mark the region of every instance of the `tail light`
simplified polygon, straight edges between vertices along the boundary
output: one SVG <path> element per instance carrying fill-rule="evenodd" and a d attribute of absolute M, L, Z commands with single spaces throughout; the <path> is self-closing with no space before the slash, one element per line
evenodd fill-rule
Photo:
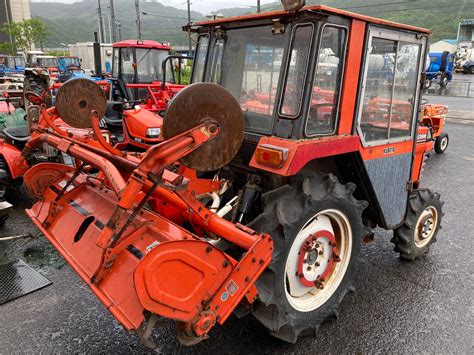
<path fill-rule="evenodd" d="M 255 152 L 255 156 L 256 162 L 267 165 L 279 168 L 284 164 L 288 157 L 288 149 L 286 148 L 276 146 L 267 144 L 264 144 L 257 147 Z"/>

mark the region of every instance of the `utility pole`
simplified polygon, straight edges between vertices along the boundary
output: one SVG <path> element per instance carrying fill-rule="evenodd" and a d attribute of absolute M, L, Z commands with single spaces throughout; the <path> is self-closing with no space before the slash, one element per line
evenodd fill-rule
<path fill-rule="evenodd" d="M 7 5 L 7 0 L 4 1 L 5 7 L 5 9 L 7 24 L 9 24 L 10 26 L 11 22 L 9 17 L 9 13 Z M 10 29 L 8 31 L 12 51 L 13 53 L 13 41 Z"/>
<path fill-rule="evenodd" d="M 140 13 L 139 4 L 139 0 L 135 0 L 136 17 L 137 35 L 138 39 L 141 39 L 141 28 Z"/>
<path fill-rule="evenodd" d="M 99 23 L 100 41 L 101 43 L 105 42 L 104 31 L 103 21 L 101 7 L 101 0 L 98 0 L 98 7 Z"/>
<path fill-rule="evenodd" d="M 191 22 L 191 15 L 190 4 L 191 6 L 190 0 L 187 0 L 187 6 L 188 24 L 192 23 Z M 192 45 L 191 36 L 191 32 L 188 32 L 189 40 L 189 56 L 193 55 L 192 54 Z"/>
<path fill-rule="evenodd" d="M 260 13 L 261 11 L 261 0 L 257 0 L 257 13 Z"/>
<path fill-rule="evenodd" d="M 109 16 L 107 16 L 108 23 L 109 37 L 110 42 L 106 42 L 109 43 L 113 43 L 114 41 L 112 37 L 113 37 L 112 30 L 112 26 L 113 28 L 111 21 L 111 17 Z"/>
<path fill-rule="evenodd" d="M 115 17 L 113 0 L 110 0 L 109 7 L 110 5 L 110 13 L 112 28 L 111 26 L 112 32 L 111 30 L 112 36 L 112 43 L 117 41 L 116 34 L 116 21 Z"/>
<path fill-rule="evenodd" d="M 118 32 L 118 40 L 120 41 L 122 40 L 121 29 L 121 25 L 120 21 L 117 20 L 116 23 L 117 28 Z"/>

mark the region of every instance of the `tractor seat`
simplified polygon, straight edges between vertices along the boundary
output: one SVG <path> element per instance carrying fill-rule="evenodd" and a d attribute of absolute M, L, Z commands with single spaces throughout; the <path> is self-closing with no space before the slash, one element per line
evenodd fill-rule
<path fill-rule="evenodd" d="M 106 124 L 112 126 L 122 126 L 122 103 L 119 101 L 107 101 L 107 105 L 106 110 L 104 117 Z"/>
<path fill-rule="evenodd" d="M 16 127 L 12 127 L 4 128 L 3 131 L 4 135 L 10 139 L 15 141 L 24 142 L 28 141 L 29 137 L 29 133 L 28 128 L 27 126 L 18 126 Z"/>

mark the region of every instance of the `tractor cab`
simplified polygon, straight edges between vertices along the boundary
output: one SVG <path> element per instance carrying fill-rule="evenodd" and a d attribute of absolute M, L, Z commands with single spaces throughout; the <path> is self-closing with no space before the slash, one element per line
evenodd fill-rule
<path fill-rule="evenodd" d="M 47 70 L 48 73 L 52 80 L 56 80 L 59 74 L 59 63 L 58 58 L 54 56 L 43 55 L 39 55 L 35 57 L 35 62 L 33 63 L 33 67 Z"/>
<path fill-rule="evenodd" d="M 197 45 L 191 83 L 208 82 L 219 84 L 229 91 L 239 103 L 244 115 L 245 133 L 241 149 L 234 161 L 237 167 L 243 163 L 257 170 L 288 176 L 317 167 L 327 169 L 338 168 L 340 180 L 353 179 L 358 186 L 364 181 L 372 181 L 369 190 L 374 191 L 372 206 L 379 205 L 368 218 L 387 228 L 393 228 L 403 221 L 407 205 L 406 192 L 407 185 L 417 187 L 421 169 L 423 150 L 415 141 L 419 111 L 421 74 L 424 68 L 428 30 L 390 22 L 323 6 L 310 6 L 294 11 L 277 11 L 231 18 L 199 22 L 184 28 L 197 34 Z M 359 161 L 366 176 L 355 179 L 354 173 L 345 169 L 346 159 Z M 387 195 L 401 196 L 399 201 L 382 198 Z"/>
<path fill-rule="evenodd" d="M 144 98 L 147 94 L 147 87 L 154 84 L 160 86 L 163 79 L 162 63 L 170 54 L 170 46 L 155 41 L 145 40 L 128 40 L 113 44 L 113 59 L 112 76 L 115 86 L 114 94 L 115 98 L 125 98 L 129 100 L 139 100 Z M 167 80 L 172 81 L 172 75 L 171 68 L 167 68 Z"/>
<path fill-rule="evenodd" d="M 128 40 L 113 44 L 112 88 L 110 100 L 116 102 L 125 101 L 140 103 L 143 108 L 159 114 L 163 113 L 172 97 L 185 86 L 181 83 L 183 62 L 193 58 L 182 56 L 170 55 L 170 45 L 148 40 Z M 109 108 L 108 113 L 115 115 Z M 114 104 L 109 102 L 109 106 Z"/>
<path fill-rule="evenodd" d="M 61 56 L 57 58 L 59 63 L 59 68 L 61 72 L 66 72 L 69 70 L 77 70 L 81 69 L 81 62 L 79 57 L 73 56 Z"/>
<path fill-rule="evenodd" d="M 162 139 L 160 132 L 162 118 L 155 115 L 150 115 L 155 119 L 145 118 L 144 112 L 137 116 L 132 114 L 129 109 L 124 110 L 123 107 L 132 107 L 137 104 L 142 108 L 155 114 L 161 114 L 166 110 L 168 103 L 175 94 L 185 86 L 181 84 L 181 65 L 184 57 L 170 56 L 170 45 L 148 40 L 127 40 L 113 44 L 112 88 L 107 106 L 107 110 L 104 118 L 107 128 L 119 134 L 123 126 L 124 142 L 128 136 L 135 145 L 141 145 L 141 149 L 148 148 L 150 144 L 156 143 L 158 138 Z M 175 76 L 174 66 L 177 62 L 178 69 Z M 148 132 L 147 134 L 140 134 L 139 131 Z"/>
<path fill-rule="evenodd" d="M 41 68 L 48 69 L 53 68 L 58 69 L 59 67 L 59 62 L 57 57 L 53 56 L 48 56 L 44 55 L 46 56 L 36 56 L 35 66 Z"/>
<path fill-rule="evenodd" d="M 113 44 L 113 62 L 112 77 L 122 79 L 125 84 L 150 84 L 154 82 L 160 82 L 162 79 L 162 72 L 161 67 L 162 63 L 170 53 L 170 48 L 168 45 L 153 41 L 147 40 L 130 40 L 119 42 Z"/>
<path fill-rule="evenodd" d="M 0 71 L 4 73 L 4 74 L 11 73 L 18 73 L 24 70 L 25 68 L 25 62 L 23 57 L 22 56 L 18 56 L 0 55 Z"/>

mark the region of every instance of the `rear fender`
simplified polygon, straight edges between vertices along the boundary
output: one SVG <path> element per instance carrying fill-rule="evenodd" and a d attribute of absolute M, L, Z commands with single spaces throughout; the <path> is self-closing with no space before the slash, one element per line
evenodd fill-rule
<path fill-rule="evenodd" d="M 0 154 L 5 161 L 7 165 L 12 179 L 16 179 L 20 177 L 25 174 L 25 172 L 30 168 L 25 160 L 21 158 L 21 151 L 13 145 L 9 144 L 2 139 L 0 139 Z"/>

